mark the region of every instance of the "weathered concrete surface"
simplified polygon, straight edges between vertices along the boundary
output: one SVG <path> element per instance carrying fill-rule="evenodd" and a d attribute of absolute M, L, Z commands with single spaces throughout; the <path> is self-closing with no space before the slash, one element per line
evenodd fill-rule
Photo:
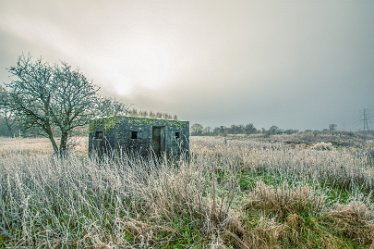
<path fill-rule="evenodd" d="M 114 117 L 91 120 L 89 132 L 89 154 L 96 153 L 100 158 L 104 155 L 115 156 L 135 156 L 139 155 L 145 157 L 152 155 L 179 158 L 180 156 L 189 157 L 189 121 L 184 121 L 130 117 L 121 116 L 123 117 Z"/>

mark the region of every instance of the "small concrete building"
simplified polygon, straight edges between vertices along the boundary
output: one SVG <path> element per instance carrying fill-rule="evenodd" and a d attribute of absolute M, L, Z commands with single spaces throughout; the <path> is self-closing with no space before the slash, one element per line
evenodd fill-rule
<path fill-rule="evenodd" d="M 158 119 L 134 117 L 121 116 L 119 117 L 112 117 L 92 120 L 89 127 L 89 153 L 92 154 L 96 153 L 100 158 L 104 155 L 113 156 L 139 156 L 146 157 L 153 155 L 160 157 L 165 155 L 169 158 L 180 158 L 180 156 L 189 157 L 189 122 L 185 121 Z"/>

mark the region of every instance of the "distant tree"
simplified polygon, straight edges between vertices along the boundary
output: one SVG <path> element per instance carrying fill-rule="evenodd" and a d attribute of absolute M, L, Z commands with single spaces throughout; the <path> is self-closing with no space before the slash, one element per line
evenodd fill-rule
<path fill-rule="evenodd" d="M 14 116 L 10 110 L 9 109 L 7 104 L 9 101 L 9 95 L 5 88 L 1 86 L 0 87 L 0 127 L 1 125 L 0 131 L 0 135 L 13 137 L 15 134 L 16 120 Z"/>
<path fill-rule="evenodd" d="M 63 156 L 67 149 L 67 143 L 71 133 L 74 128 L 86 125 L 95 113 L 95 106 L 98 100 L 96 96 L 98 90 L 79 70 L 73 70 L 66 62 L 59 65 L 52 66 L 40 59 L 33 61 L 31 57 L 20 56 L 15 66 L 10 67 L 8 71 L 11 75 L 11 82 L 6 85 L 9 96 L 9 100 L 7 106 L 11 112 L 21 120 L 22 127 L 26 129 L 33 128 L 39 128 L 47 138 L 48 137 L 56 154 Z M 60 137 L 60 141 L 59 146 L 55 138 L 55 128 L 59 131 Z"/>
<path fill-rule="evenodd" d="M 0 108 L 4 108 L 6 105 L 7 96 L 8 94 L 6 90 L 3 86 L 0 85 Z"/>
<path fill-rule="evenodd" d="M 329 124 L 329 131 L 336 131 L 337 129 L 337 124 Z"/>
<path fill-rule="evenodd" d="M 18 122 L 16 118 L 9 110 L 4 108 L 5 109 L 0 109 L 0 125 L 4 126 L 3 127 L 2 132 L 0 132 L 0 135 L 3 135 L 12 137 L 16 136 L 17 133 L 19 133 L 19 129 Z"/>
<path fill-rule="evenodd" d="M 115 99 L 111 98 L 104 98 L 102 97 L 97 99 L 97 109 L 98 111 L 96 116 L 102 116 L 107 117 L 124 115 L 128 113 L 128 110 L 125 105 L 121 102 Z M 133 108 L 132 113 L 133 115 L 137 115 L 137 110 Z"/>
<path fill-rule="evenodd" d="M 277 127 L 278 126 L 273 125 L 273 127 L 272 125 L 266 133 L 268 135 L 274 135 L 282 133 L 282 130 Z"/>
<path fill-rule="evenodd" d="M 229 133 L 229 129 L 228 128 L 224 126 L 220 126 L 219 129 L 219 134 L 225 136 Z"/>
<path fill-rule="evenodd" d="M 208 126 L 204 128 L 203 131 L 203 135 L 209 135 L 207 136 L 211 135 L 212 131 L 211 127 Z"/>
<path fill-rule="evenodd" d="M 244 133 L 241 125 L 231 125 L 231 126 L 228 133 L 233 134 L 239 134 Z"/>
<path fill-rule="evenodd" d="M 216 127 L 214 128 L 212 133 L 214 134 L 212 135 L 220 135 L 220 127 Z"/>
<path fill-rule="evenodd" d="M 192 125 L 191 128 L 191 135 L 193 135 L 197 136 L 202 135 L 203 130 L 203 126 L 200 124 L 196 123 Z"/>
<path fill-rule="evenodd" d="M 247 124 L 244 128 L 244 132 L 247 134 L 253 134 L 257 132 L 257 130 L 253 124 L 251 123 Z"/>
<path fill-rule="evenodd" d="M 289 129 L 282 131 L 286 134 L 290 135 L 291 134 L 297 133 L 300 131 L 292 129 Z"/>

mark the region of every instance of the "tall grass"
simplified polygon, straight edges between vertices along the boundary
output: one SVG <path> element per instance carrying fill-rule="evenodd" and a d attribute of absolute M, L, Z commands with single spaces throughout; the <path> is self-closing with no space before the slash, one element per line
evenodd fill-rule
<path fill-rule="evenodd" d="M 218 248 L 365 248 L 374 247 L 373 179 L 374 171 L 370 162 L 358 149 L 342 148 L 338 150 L 322 151 L 311 149 L 293 148 L 282 143 L 263 144 L 259 141 L 236 139 L 224 143 L 223 138 L 192 138 L 192 158 L 190 162 L 171 163 L 167 161 L 157 163 L 153 160 L 125 159 L 116 162 L 91 160 L 81 154 L 71 156 L 63 160 L 57 160 L 48 154 L 30 151 L 29 147 L 15 150 L 5 146 L 10 141 L 0 140 L 0 247 L 23 248 Z M 25 143 L 31 140 L 17 141 Z"/>

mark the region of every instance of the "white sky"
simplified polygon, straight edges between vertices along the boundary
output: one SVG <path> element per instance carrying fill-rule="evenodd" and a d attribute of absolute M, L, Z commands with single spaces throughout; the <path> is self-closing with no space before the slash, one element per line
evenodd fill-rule
<path fill-rule="evenodd" d="M 175 113 L 181 118 L 211 126 L 253 123 L 257 128 L 268 127 L 274 124 L 282 128 L 327 128 L 329 123 L 337 123 L 339 128 L 356 130 L 360 128 L 360 109 L 369 108 L 374 113 L 374 24 L 374 1 L 316 0 L 262 1 L 175 0 L 155 1 L 134 0 L 130 1 L 81 1 L 0 0 L 0 81 L 5 82 L 9 81 L 6 68 L 14 64 L 21 53 L 29 53 L 35 57 L 41 57 L 52 63 L 65 61 L 78 68 L 101 87 L 105 94 L 121 98 L 126 103 L 142 109 Z"/>

